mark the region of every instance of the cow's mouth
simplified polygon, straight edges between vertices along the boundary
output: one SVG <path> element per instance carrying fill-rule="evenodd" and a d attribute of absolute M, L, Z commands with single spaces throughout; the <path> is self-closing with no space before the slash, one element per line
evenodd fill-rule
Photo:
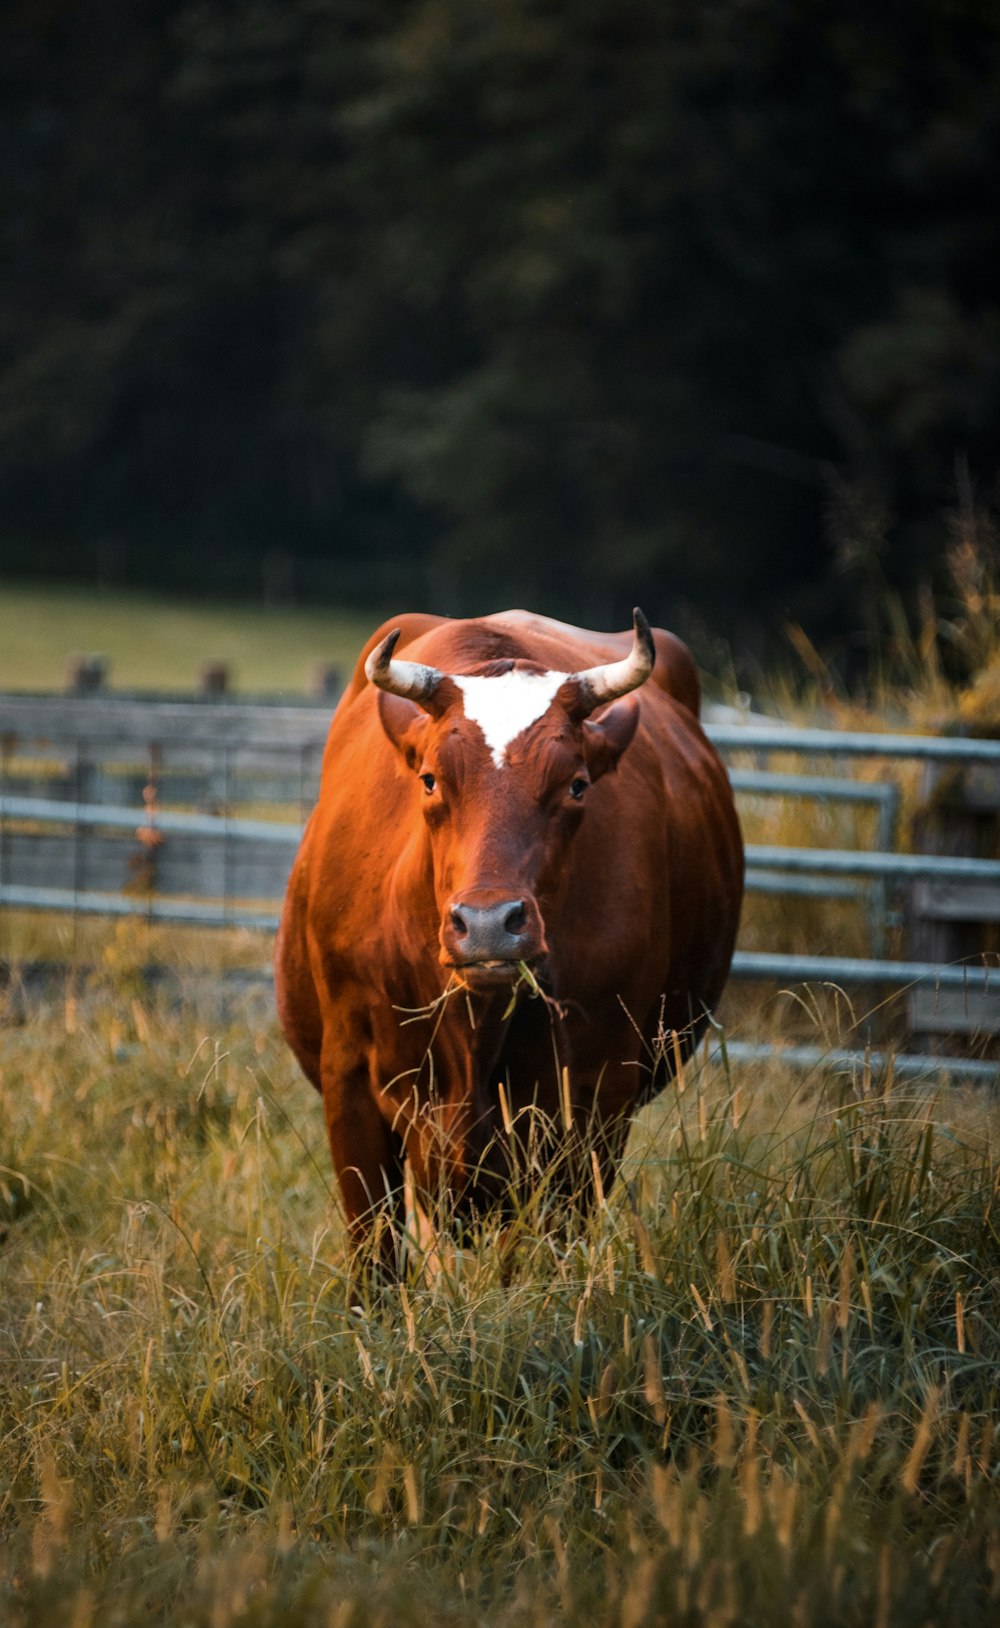
<path fill-rule="evenodd" d="M 516 961 L 504 959 L 493 959 L 489 960 L 453 963 L 453 970 L 459 982 L 473 990 L 513 985 L 519 974 L 519 965 Z"/>
<path fill-rule="evenodd" d="M 498 988 L 510 988 L 522 979 L 530 965 L 532 975 L 540 969 L 540 963 L 504 958 L 449 963 L 450 969 L 460 984 L 474 992 Z"/>

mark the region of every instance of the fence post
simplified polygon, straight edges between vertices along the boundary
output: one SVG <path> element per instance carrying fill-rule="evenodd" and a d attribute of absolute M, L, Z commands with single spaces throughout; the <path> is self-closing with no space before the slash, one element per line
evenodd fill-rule
<path fill-rule="evenodd" d="M 66 669 L 66 692 L 71 695 L 91 695 L 102 691 L 106 686 L 109 664 L 105 656 L 98 654 L 76 654 L 68 657 Z"/>
<path fill-rule="evenodd" d="M 312 668 L 309 683 L 309 694 L 314 698 L 332 702 L 338 699 L 344 687 L 342 674 L 338 665 L 327 661 L 318 661 Z"/>
<path fill-rule="evenodd" d="M 931 854 L 993 859 L 1000 855 L 1000 766 L 993 764 L 953 765 L 928 763 L 922 773 L 921 802 L 913 822 L 913 848 Z M 924 878 L 913 883 L 909 892 L 908 913 L 909 953 L 912 959 L 949 965 L 996 950 L 1000 941 L 1000 885 Z M 909 1023 L 912 1033 L 931 1036 L 934 1045 L 939 1037 L 1000 1034 L 1000 981 L 995 978 L 987 985 L 972 971 L 967 989 L 915 988 L 909 995 Z"/>
<path fill-rule="evenodd" d="M 200 666 L 198 677 L 198 694 L 204 699 L 216 699 L 225 695 L 229 692 L 231 675 L 229 664 L 224 661 L 213 659 L 206 659 Z"/>

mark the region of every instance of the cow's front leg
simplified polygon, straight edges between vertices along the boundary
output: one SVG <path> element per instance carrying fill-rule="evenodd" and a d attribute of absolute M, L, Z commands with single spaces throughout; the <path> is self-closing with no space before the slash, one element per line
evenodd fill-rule
<path fill-rule="evenodd" d="M 376 1278 L 396 1278 L 399 1268 L 397 1254 L 405 1229 L 405 1206 L 401 1141 L 381 1116 L 371 1094 L 366 1065 L 345 1069 L 341 1058 L 324 1045 L 322 1065 L 322 1090 L 329 1146 L 344 1205 L 348 1241 L 351 1253 L 352 1280 L 356 1285 L 370 1266 Z"/>

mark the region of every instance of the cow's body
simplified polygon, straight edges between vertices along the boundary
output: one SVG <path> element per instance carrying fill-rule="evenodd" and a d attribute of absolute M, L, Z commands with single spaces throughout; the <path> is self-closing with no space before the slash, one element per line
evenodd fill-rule
<path fill-rule="evenodd" d="M 419 616 L 400 617 L 372 635 L 335 715 L 323 763 L 321 790 L 290 879 L 276 954 L 278 1009 L 289 1043 L 323 1097 L 333 1159 L 353 1231 L 363 1234 L 379 1204 L 400 1202 L 403 1160 L 409 1158 L 418 1187 L 432 1194 L 443 1185 L 472 1205 L 501 1195 L 506 1174 L 502 1116 L 536 1102 L 558 1121 L 567 1079 L 575 1119 L 595 1138 L 606 1179 L 614 1170 L 632 1111 L 650 1090 L 649 1044 L 662 1026 L 692 1037 L 721 994 L 733 949 L 742 893 L 742 844 L 725 769 L 697 723 L 698 689 L 693 662 L 677 639 L 655 631 L 656 667 L 628 699 L 568 708 L 561 677 L 605 664 L 617 676 L 634 635 L 597 635 L 518 611 L 466 622 Z M 530 962 L 555 1003 L 511 992 L 519 961 Z M 440 682 L 430 701 L 399 698 L 429 671 Z M 365 675 L 394 672 L 412 686 L 384 695 Z M 391 627 L 400 629 L 396 663 L 380 651 Z M 457 983 L 469 992 L 439 998 Z"/>

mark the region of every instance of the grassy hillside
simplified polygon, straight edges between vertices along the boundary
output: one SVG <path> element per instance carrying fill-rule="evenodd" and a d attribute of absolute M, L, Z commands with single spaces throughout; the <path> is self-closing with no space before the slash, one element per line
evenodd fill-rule
<path fill-rule="evenodd" d="M 279 609 L 167 600 L 140 594 L 40 587 L 0 583 L 0 690 L 58 690 L 64 686 L 67 657 L 75 654 L 103 654 L 110 663 L 109 683 L 116 688 L 193 690 L 202 661 L 215 658 L 231 664 L 234 688 L 241 691 L 305 693 L 316 662 L 331 662 L 349 672 L 361 645 L 378 619 L 351 612 L 297 608 Z"/>

